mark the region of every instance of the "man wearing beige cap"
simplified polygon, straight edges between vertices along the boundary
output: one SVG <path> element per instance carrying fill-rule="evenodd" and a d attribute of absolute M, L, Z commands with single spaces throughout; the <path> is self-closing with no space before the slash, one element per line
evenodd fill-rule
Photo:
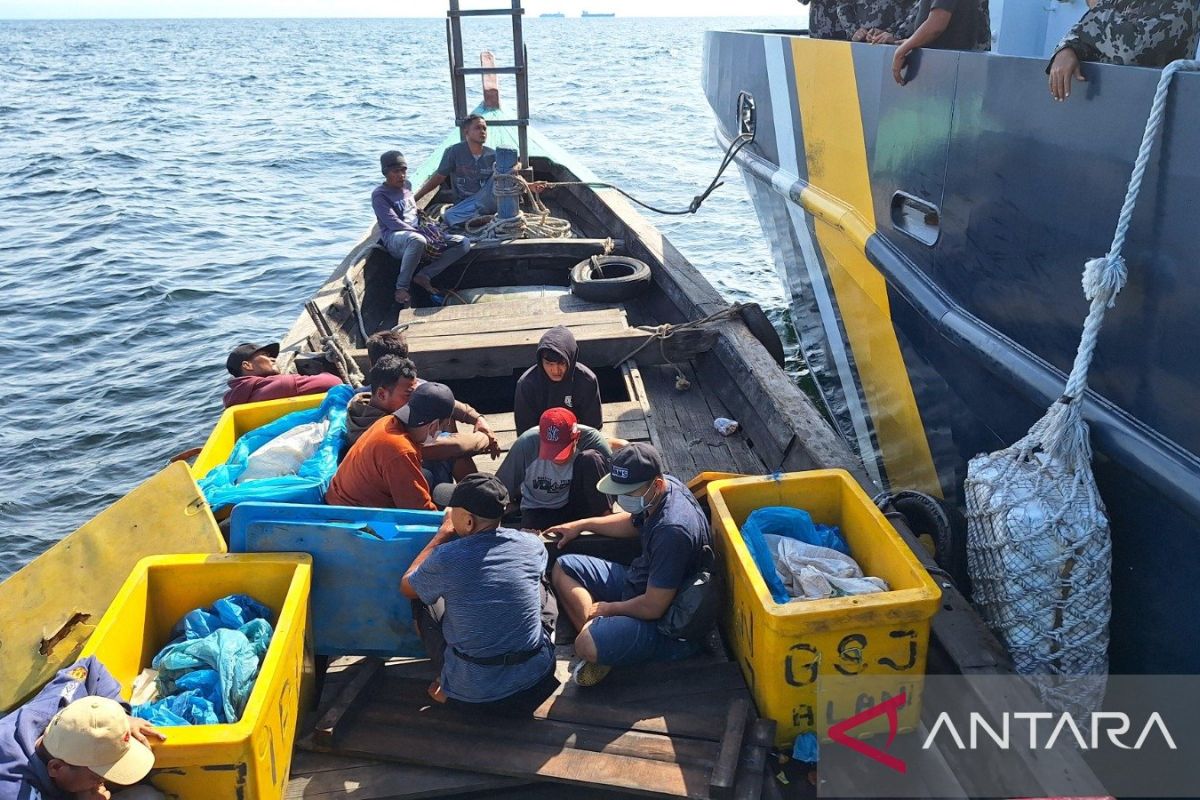
<path fill-rule="evenodd" d="M 33 699 L 0 719 L 0 800 L 32 800 L 68 797 L 90 799 L 116 797 L 146 799 L 163 796 L 151 787 L 122 788 L 142 781 L 153 767 L 154 757 L 148 739 L 165 739 L 147 721 L 129 716 L 119 699 L 120 687 L 104 666 L 94 658 L 87 658 L 60 672 Z"/>

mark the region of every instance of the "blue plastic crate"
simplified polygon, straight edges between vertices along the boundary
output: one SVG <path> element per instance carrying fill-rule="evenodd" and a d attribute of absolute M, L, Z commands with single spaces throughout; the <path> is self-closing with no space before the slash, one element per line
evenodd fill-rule
<path fill-rule="evenodd" d="M 316 653 L 326 655 L 422 656 L 424 652 L 413 626 L 410 601 L 400 594 L 399 581 L 421 549 L 431 540 L 443 517 L 443 512 L 341 507 L 337 506 L 247 502 L 236 505 L 231 518 L 230 551 L 239 553 L 302 552 L 312 556 L 311 628 Z"/>

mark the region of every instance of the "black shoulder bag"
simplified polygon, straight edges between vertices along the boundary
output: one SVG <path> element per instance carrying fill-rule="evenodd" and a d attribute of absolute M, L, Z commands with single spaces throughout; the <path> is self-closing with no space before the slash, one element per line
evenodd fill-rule
<path fill-rule="evenodd" d="M 691 640 L 701 640 L 716 623 L 724 600 L 723 587 L 720 574 L 716 567 L 716 556 L 711 546 L 705 545 L 701 554 L 700 568 L 678 592 L 667 610 L 657 623 L 657 630 L 665 636 L 676 639 Z"/>

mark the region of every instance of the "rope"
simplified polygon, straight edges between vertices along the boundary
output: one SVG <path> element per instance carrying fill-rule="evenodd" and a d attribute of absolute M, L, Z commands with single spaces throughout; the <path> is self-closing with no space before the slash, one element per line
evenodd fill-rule
<path fill-rule="evenodd" d="M 651 335 L 625 356 L 615 362 L 619 364 L 632 358 L 652 343 L 658 341 L 663 360 L 676 370 L 676 386 L 681 390 L 688 388 L 690 383 L 676 364 L 665 353 L 665 342 L 677 333 L 692 330 L 698 330 L 707 325 L 737 317 L 741 312 L 743 305 L 739 302 L 735 302 L 728 307 L 700 319 L 674 325 L 666 323 L 655 326 L 637 326 L 639 330 L 647 331 Z"/>
<path fill-rule="evenodd" d="M 1172 79 L 1179 71 L 1200 71 L 1200 60 L 1177 60 L 1165 67 L 1159 80 L 1110 248 L 1106 255 L 1086 261 L 1081 285 L 1090 304 L 1077 352 L 1061 403 L 1066 408 L 1053 415 L 1046 427 L 1044 441 L 1061 443 L 1054 449 L 1059 453 L 1084 453 L 1090 462 L 1090 447 L 1083 432 L 1084 441 L 1079 441 L 1079 426 L 1073 424 L 1079 418 L 1078 401 L 1086 391 L 1089 371 L 1107 309 L 1114 307 L 1116 297 L 1127 281 L 1128 271 L 1122 252 L 1154 145 L 1161 131 L 1165 115 L 1167 97 Z"/>
<path fill-rule="evenodd" d="M 534 211 L 530 215 L 518 210 L 517 216 L 510 218 L 497 218 L 478 217 L 465 224 L 466 234 L 475 241 L 490 240 L 504 241 L 522 238 L 568 238 L 572 235 L 571 224 L 568 220 L 551 216 L 549 210 L 522 176 L 515 174 L 496 174 L 493 179 L 493 191 L 496 198 L 527 196 Z"/>
<path fill-rule="evenodd" d="M 577 181 L 571 182 L 545 182 L 545 189 L 569 186 L 584 186 L 592 188 L 608 188 L 616 191 L 634 203 L 655 213 L 666 215 L 682 215 L 695 214 L 711 194 L 722 185 L 720 178 L 742 148 L 754 140 L 750 134 L 741 134 L 730 143 L 726 150 L 719 168 L 707 188 L 702 192 L 694 197 L 688 207 L 682 210 L 667 210 L 645 203 L 619 187 L 610 183 Z"/>

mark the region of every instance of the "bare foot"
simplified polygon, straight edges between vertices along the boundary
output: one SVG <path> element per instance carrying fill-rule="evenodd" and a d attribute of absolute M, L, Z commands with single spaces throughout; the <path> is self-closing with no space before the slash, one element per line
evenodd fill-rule
<path fill-rule="evenodd" d="M 427 687 L 427 692 L 431 698 L 436 702 L 444 704 L 448 700 L 440 684 L 440 679 L 436 679 Z"/>

